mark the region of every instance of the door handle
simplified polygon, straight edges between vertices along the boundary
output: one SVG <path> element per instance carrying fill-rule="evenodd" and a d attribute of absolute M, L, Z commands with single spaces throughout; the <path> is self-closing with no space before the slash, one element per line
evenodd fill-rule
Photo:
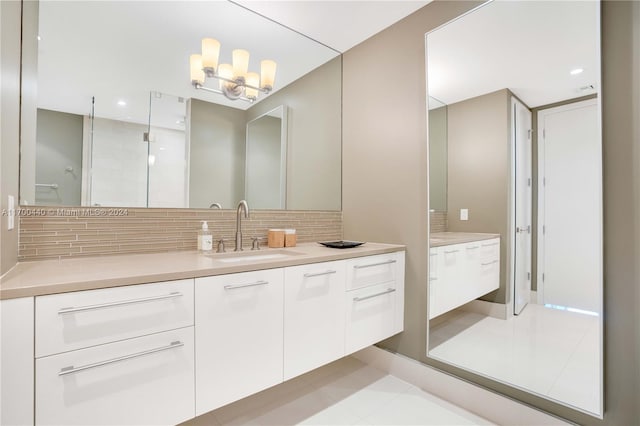
<path fill-rule="evenodd" d="M 530 233 L 530 225 L 525 228 L 526 227 L 516 227 L 516 233 Z"/>

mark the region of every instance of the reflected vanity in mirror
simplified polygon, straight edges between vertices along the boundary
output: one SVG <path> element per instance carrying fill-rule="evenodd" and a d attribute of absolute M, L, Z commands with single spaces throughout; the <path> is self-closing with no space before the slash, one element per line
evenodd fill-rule
<path fill-rule="evenodd" d="M 341 60 L 340 53 L 231 2 L 29 2 L 24 18 L 22 139 L 21 144 L 21 204 L 36 205 L 207 208 L 214 205 L 233 209 L 241 199 L 247 199 L 254 209 L 341 210 Z M 221 41 L 219 63 L 233 63 L 232 50 L 245 49 L 249 54 L 248 71 L 260 71 L 262 60 L 273 60 L 278 66 L 272 91 L 259 94 L 253 103 L 194 88 L 190 73 L 190 54 L 200 51 L 202 38 L 213 37 Z M 282 114 L 278 147 L 269 139 L 254 137 L 277 109 Z M 332 172 L 329 179 L 314 178 L 327 170 Z M 219 83 L 206 80 L 205 85 L 217 90 Z"/>
<path fill-rule="evenodd" d="M 427 81 L 429 96 L 429 201 L 431 209 L 427 356 L 601 418 L 603 413 L 602 358 L 602 192 L 600 109 L 600 6 L 598 2 L 490 2 L 426 35 Z M 436 213 L 446 217 L 441 223 L 433 219 Z"/>

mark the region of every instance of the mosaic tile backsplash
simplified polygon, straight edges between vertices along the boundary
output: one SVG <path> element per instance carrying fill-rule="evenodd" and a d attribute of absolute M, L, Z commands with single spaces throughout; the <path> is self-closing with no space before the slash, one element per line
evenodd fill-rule
<path fill-rule="evenodd" d="M 197 210 L 146 208 L 45 208 L 34 208 L 33 215 L 20 216 L 19 261 L 35 260 L 118 254 L 165 252 L 196 249 L 197 233 L 201 226 L 200 221 L 206 220 L 213 235 L 215 246 L 220 238 L 225 238 L 227 251 L 233 250 L 236 230 L 236 210 Z M 296 228 L 298 243 L 328 240 L 341 239 L 343 234 L 341 211 L 303 211 L 257 210 L 251 212 L 249 219 L 242 218 L 243 243 L 245 248 L 251 247 L 251 237 L 264 237 L 260 245 L 266 245 L 267 228 Z"/>
<path fill-rule="evenodd" d="M 430 221 L 430 232 L 434 233 L 435 232 L 447 232 L 447 212 L 437 211 L 433 211 L 430 214 L 431 223 Z"/>

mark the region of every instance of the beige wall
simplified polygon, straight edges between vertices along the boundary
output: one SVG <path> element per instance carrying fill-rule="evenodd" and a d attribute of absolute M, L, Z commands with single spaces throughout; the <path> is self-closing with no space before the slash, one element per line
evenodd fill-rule
<path fill-rule="evenodd" d="M 636 399 L 640 392 L 640 283 L 640 191 L 640 96 L 639 92 L 640 78 L 640 2 L 604 1 L 603 6 L 603 75 L 604 175 L 605 347 L 605 415 L 602 421 L 530 394 L 425 357 L 426 338 L 427 222 L 426 119 L 424 33 L 473 7 L 473 3 L 434 1 L 410 16 L 352 49 L 344 54 L 343 143 L 343 214 L 345 238 L 394 242 L 407 244 L 405 332 L 384 342 L 382 346 L 531 404 L 580 424 L 632 425 L 640 422 L 640 407 Z M 394 81 L 393 90 L 369 90 L 378 85 L 381 75 L 396 75 L 398 69 L 403 70 L 403 78 Z"/>
<path fill-rule="evenodd" d="M 189 181 L 189 206 L 193 208 L 208 208 L 210 204 L 216 202 L 221 204 L 224 209 L 235 208 L 237 204 L 244 196 L 244 189 L 246 116 L 245 111 L 213 103 L 192 99 L 190 103 L 190 114 Z"/>
<path fill-rule="evenodd" d="M 477 232 L 496 233 L 501 235 L 501 259 L 506 259 L 509 248 L 508 228 L 509 194 L 509 136 L 510 122 L 509 109 L 510 95 L 507 89 L 495 92 L 459 102 L 448 106 L 448 200 L 447 214 L 448 232 Z M 501 262 L 500 288 L 482 299 L 504 304 L 510 299 L 507 283 L 507 262 Z M 469 209 L 469 221 L 460 220 L 460 209 Z"/>
<path fill-rule="evenodd" d="M 42 109 L 38 109 L 37 116 L 36 159 L 36 182 L 41 184 L 54 183 L 59 185 L 58 190 L 42 189 L 35 191 L 36 202 L 41 205 L 58 205 L 75 206 L 80 205 L 81 199 L 82 167 L 83 127 L 84 116 Z M 68 166 L 74 168 L 72 173 L 65 170 Z M 21 179 L 21 185 L 26 185 L 25 181 Z"/>
<path fill-rule="evenodd" d="M 19 152 L 20 64 L 20 27 L 21 5 L 18 1 L 1 1 L 0 6 L 0 84 L 1 90 L 0 103 L 0 207 L 3 213 L 0 218 L 0 274 L 4 273 L 17 262 L 18 234 L 17 219 L 15 230 L 7 231 L 7 196 L 14 196 L 17 208 L 19 188 L 18 180 L 19 174 L 18 162 Z"/>
<path fill-rule="evenodd" d="M 436 108 L 429 110 L 429 138 L 430 142 L 429 149 L 429 181 L 430 179 L 429 191 L 430 209 L 446 213 L 447 207 L 447 107 Z"/>
<path fill-rule="evenodd" d="M 20 204 L 35 204 L 35 194 L 36 172 L 35 168 L 36 156 L 37 86 L 38 33 L 39 13 L 39 1 L 34 1 L 23 2 L 22 53 L 22 77 L 21 108 L 21 130 L 20 160 L 21 164 L 29 164 L 33 167 L 20 167 Z"/>
<path fill-rule="evenodd" d="M 405 332 L 385 342 L 384 347 L 423 361 L 426 348 L 427 264 L 428 253 L 427 232 L 427 143 L 425 61 L 425 32 L 469 10 L 481 2 L 440 2 L 436 1 L 343 54 L 343 217 L 345 238 L 403 244 L 407 246 L 406 263 Z M 401 78 L 390 79 L 389 76 L 397 76 L 402 69 Z"/>
<path fill-rule="evenodd" d="M 340 76 L 342 64 L 341 58 L 337 57 L 253 106 L 247 110 L 247 122 L 282 104 L 288 106 L 288 136 L 287 209 L 306 210 L 340 210 L 341 206 L 341 111 L 340 107 L 342 90 Z"/>

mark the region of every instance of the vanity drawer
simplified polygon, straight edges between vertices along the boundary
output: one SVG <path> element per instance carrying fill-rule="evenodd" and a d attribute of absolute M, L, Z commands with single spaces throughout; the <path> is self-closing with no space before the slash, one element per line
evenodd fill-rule
<path fill-rule="evenodd" d="M 404 252 L 395 252 L 386 254 L 369 256 L 350 259 L 346 261 L 347 273 L 347 290 L 351 290 L 379 284 L 386 282 L 395 282 L 398 276 L 400 270 L 404 271 Z"/>
<path fill-rule="evenodd" d="M 36 360 L 36 396 L 35 409 L 37 425 L 173 425 L 194 417 L 194 330 L 192 326 L 180 329 L 40 358 Z"/>
<path fill-rule="evenodd" d="M 395 288 L 394 283 L 390 282 L 357 290 L 346 292 L 346 305 L 347 309 L 346 324 L 346 336 L 345 345 L 346 353 L 350 354 L 380 341 L 402 331 L 402 321 L 398 316 L 402 294 Z"/>
<path fill-rule="evenodd" d="M 501 259 L 500 258 L 500 238 L 493 238 L 495 239 L 486 240 L 477 242 L 476 244 L 480 245 L 480 255 L 483 262 L 487 262 Z"/>
<path fill-rule="evenodd" d="M 125 339 L 193 325 L 194 317 L 193 279 L 66 293 L 36 297 L 35 340 L 36 358 Z"/>

